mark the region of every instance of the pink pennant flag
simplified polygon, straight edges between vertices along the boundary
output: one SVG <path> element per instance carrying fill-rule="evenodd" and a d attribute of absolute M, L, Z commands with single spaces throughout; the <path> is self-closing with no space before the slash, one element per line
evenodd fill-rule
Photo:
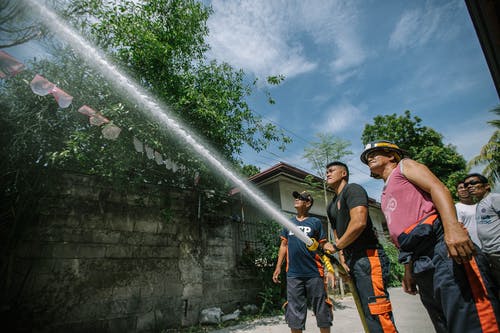
<path fill-rule="evenodd" d="M 90 107 L 86 105 L 82 105 L 77 111 L 89 117 L 93 116 L 98 112 L 96 111 Z"/>
<path fill-rule="evenodd" d="M 24 64 L 20 62 L 16 59 L 4 51 L 0 51 L 0 78 L 4 78 L 8 76 L 13 76 L 15 75 L 24 69 Z"/>
<path fill-rule="evenodd" d="M 44 96 L 48 94 L 52 94 L 58 104 L 60 108 L 67 108 L 71 104 L 73 97 L 42 76 L 37 74 L 36 74 L 32 81 L 30 82 L 30 86 L 33 92 L 34 93 L 40 96 Z"/>
<path fill-rule="evenodd" d="M 79 112 L 89 117 L 89 122 L 91 125 L 100 126 L 109 123 L 110 121 L 99 112 L 86 105 L 84 105 L 78 109 L 78 113 Z"/>
<path fill-rule="evenodd" d="M 60 108 L 67 108 L 71 104 L 73 97 L 61 89 L 56 86 L 54 86 L 54 87 L 50 92 L 50 94 L 52 94 L 56 100 Z"/>
<path fill-rule="evenodd" d="M 32 81 L 31 80 L 30 86 L 33 92 L 34 93 L 40 96 L 44 96 L 48 94 L 55 88 L 55 84 L 47 80 L 47 79 L 40 75 L 36 74 Z"/>

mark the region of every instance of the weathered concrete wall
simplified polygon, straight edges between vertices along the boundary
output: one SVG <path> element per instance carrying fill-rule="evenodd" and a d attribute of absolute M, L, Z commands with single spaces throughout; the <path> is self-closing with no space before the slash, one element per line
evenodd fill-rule
<path fill-rule="evenodd" d="M 214 306 L 220 307 L 227 313 L 248 302 L 255 303 L 258 290 L 253 275 L 237 266 L 234 243 L 236 226 L 227 219 L 198 219 L 196 215 L 198 202 L 195 194 L 176 191 L 161 194 L 156 187 L 145 187 L 140 190 L 111 190 L 92 178 L 75 175 L 63 175 L 41 200 L 38 222 L 26 229 L 17 248 L 12 283 L 9 289 L 12 293 L 22 292 L 17 297 L 19 309 L 30 316 L 20 326 L 33 325 L 42 331 L 79 332 L 129 332 L 158 331 L 197 323 L 201 309 Z"/>

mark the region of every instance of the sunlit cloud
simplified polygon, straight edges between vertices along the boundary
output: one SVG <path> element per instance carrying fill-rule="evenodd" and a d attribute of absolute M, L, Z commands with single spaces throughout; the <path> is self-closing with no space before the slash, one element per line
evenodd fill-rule
<path fill-rule="evenodd" d="M 356 30 L 357 16 L 355 8 L 350 4 L 340 1 L 303 1 L 299 2 L 258 0 L 250 1 L 235 1 L 215 0 L 211 2 L 214 12 L 208 22 L 210 33 L 208 41 L 211 46 L 211 56 L 260 77 L 282 74 L 290 78 L 322 68 L 331 71 L 338 83 L 355 74 L 353 70 L 365 60 L 366 56 Z M 311 55 L 315 49 L 321 49 L 322 57 L 318 58 L 317 54 Z"/>
<path fill-rule="evenodd" d="M 450 24 L 450 17 L 457 12 L 457 3 L 449 2 L 441 6 L 434 6 L 433 2 L 428 2 L 424 8 L 410 9 L 404 12 L 396 25 L 394 30 L 391 34 L 389 40 L 390 49 L 403 50 L 420 47 L 432 40 L 443 40 L 451 38 L 459 29 Z"/>
<path fill-rule="evenodd" d="M 319 132 L 332 133 L 336 136 L 340 132 L 350 129 L 359 127 L 361 122 L 360 122 L 363 118 L 361 110 L 357 107 L 347 102 L 343 102 L 337 105 L 336 105 L 325 111 L 324 115 L 324 119 L 318 123 L 317 129 Z"/>

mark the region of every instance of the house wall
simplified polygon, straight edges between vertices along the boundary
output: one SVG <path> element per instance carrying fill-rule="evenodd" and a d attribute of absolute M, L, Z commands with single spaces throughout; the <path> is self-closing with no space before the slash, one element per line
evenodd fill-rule
<path fill-rule="evenodd" d="M 228 313 L 245 304 L 256 302 L 259 289 L 254 275 L 246 267 L 238 267 L 234 248 L 239 225 L 224 217 L 214 218 L 196 218 L 198 194 L 176 190 L 164 192 L 153 186 L 136 189 L 114 190 L 89 177 L 74 175 L 62 175 L 39 202 L 37 220 L 26 227 L 14 251 L 12 271 L 5 291 L 11 300 L 8 319 L 3 321 L 3 327 L 13 326 L 17 330 L 61 332 L 149 332 L 197 324 L 201 309 L 216 306 Z"/>
<path fill-rule="evenodd" d="M 260 191 L 266 195 L 272 202 L 288 216 L 295 215 L 294 201 L 292 195 L 293 191 L 302 191 L 307 190 L 313 194 L 314 200 L 314 204 L 309 214 L 320 218 L 323 222 L 325 230 L 329 230 L 326 214 L 326 209 L 327 205 L 322 191 L 318 191 L 314 193 L 311 192 L 309 187 L 301 181 L 281 175 L 280 175 L 268 180 L 263 184 L 258 185 Z M 387 234 L 387 228 L 384 216 L 378 203 L 369 202 L 369 213 L 378 238 L 382 242 L 388 241 Z M 243 200 L 243 210 L 246 221 L 256 221 L 268 218 L 261 210 L 249 203 Z M 328 204 L 332 200 L 333 194 L 329 192 L 327 195 L 327 200 Z M 233 208 L 233 211 L 241 210 L 241 202 L 237 208 Z"/>

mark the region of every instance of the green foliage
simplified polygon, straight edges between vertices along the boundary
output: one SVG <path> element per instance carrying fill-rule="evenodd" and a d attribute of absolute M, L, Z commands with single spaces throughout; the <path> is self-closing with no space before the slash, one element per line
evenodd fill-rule
<path fill-rule="evenodd" d="M 485 165 L 482 174 L 487 177 L 489 181 L 492 186 L 500 181 L 500 118 L 487 122 L 491 125 L 497 128 L 487 143 L 482 147 L 479 155 L 474 157 L 468 164 L 469 168 L 480 165 Z M 500 117 L 500 106 L 499 106 L 491 110 L 495 114 Z"/>
<path fill-rule="evenodd" d="M 151 183 L 186 187 L 192 185 L 195 171 L 201 174 L 201 183 L 206 188 L 226 186 L 225 181 L 208 176 L 211 171 L 177 138 L 153 121 L 146 119 L 138 106 L 131 103 L 103 77 L 71 50 L 53 46 L 51 58 L 26 64 L 28 69 L 0 85 L 1 124 L 3 145 L 0 149 L 5 173 L 15 172 L 20 168 L 41 168 L 52 167 L 101 176 L 117 185 L 133 183 Z M 208 32 L 206 23 L 210 10 L 197 1 L 178 1 L 156 0 L 139 4 L 135 1 L 124 1 L 114 4 L 97 0 L 86 0 L 60 4 L 68 6 L 69 18 L 100 45 L 144 87 L 170 106 L 170 111 L 209 143 L 213 153 L 237 167 L 240 163 L 237 156 L 245 144 L 257 150 L 263 149 L 272 142 L 287 143 L 289 139 L 274 126 L 264 122 L 252 112 L 244 100 L 252 91 L 252 86 L 244 84 L 245 74 L 225 64 L 205 61 L 204 53 L 209 49 L 204 40 Z M 72 104 L 68 109 L 60 109 L 51 96 L 37 96 L 32 93 L 28 84 L 36 73 L 42 75 L 75 97 Z M 99 127 L 89 125 L 87 117 L 75 111 L 85 104 L 100 112 L 123 130 L 116 141 L 104 140 Z M 132 143 L 133 136 L 183 168 L 175 173 L 134 151 Z M 283 78 L 270 78 L 271 84 L 278 84 Z"/>
<path fill-rule="evenodd" d="M 243 175 L 247 176 L 245 177 L 250 177 L 256 174 L 260 173 L 260 169 L 256 166 L 252 165 L 245 165 L 241 167 L 241 171 Z"/>
<path fill-rule="evenodd" d="M 262 315 L 276 312 L 276 301 L 281 299 L 281 290 L 275 286 L 267 286 L 263 291 L 259 292 L 258 296 L 262 303 L 261 302 L 260 314 Z"/>
<path fill-rule="evenodd" d="M 352 151 L 348 149 L 351 145 L 350 141 L 344 140 L 331 134 L 319 133 L 315 135 L 318 137 L 319 141 L 310 143 L 310 146 L 305 148 L 303 156 L 311 165 L 313 169 L 321 180 L 321 184 L 315 177 L 309 175 L 304 179 L 310 186 L 308 190 L 317 194 L 319 189 L 321 188 L 324 196 L 325 205 L 327 205 L 327 186 L 325 181 L 326 175 L 326 165 L 331 162 L 336 161 L 340 161 L 349 155 L 352 155 Z"/>
<path fill-rule="evenodd" d="M 75 1 L 68 12 L 80 14 L 69 16 L 76 22 L 82 25 L 93 37 L 99 45 L 112 55 L 132 73 L 138 81 L 150 88 L 155 95 L 172 107 L 173 112 L 188 125 L 193 128 L 225 158 L 234 161 L 245 143 L 257 151 L 264 149 L 272 142 L 280 144 L 288 142 L 289 138 L 273 124 L 263 122 L 261 118 L 255 115 L 244 100 L 252 93 L 252 87 L 243 83 L 245 78 L 244 72 L 236 70 L 227 64 L 219 64 L 215 61 L 207 62 L 205 54 L 209 47 L 204 40 L 209 31 L 205 23 L 212 11 L 200 2 L 192 0 L 153 0 L 142 3 L 135 1 L 124 1 L 113 3 L 90 0 Z M 273 85 L 281 82 L 279 77 L 269 79 Z M 87 16 L 82 16 L 80 11 L 86 11 Z"/>
<path fill-rule="evenodd" d="M 352 151 L 348 149 L 351 145 L 349 141 L 336 137 L 331 134 L 318 133 L 316 136 L 318 137 L 319 141 L 310 143 L 310 146 L 305 148 L 303 156 L 310 164 L 319 177 L 323 179 L 325 178 L 325 167 L 329 162 L 338 161 L 349 155 L 352 155 Z"/>
<path fill-rule="evenodd" d="M 468 173 L 464 170 L 463 170 L 452 173 L 445 182 L 445 184 L 450 191 L 454 199 L 458 201 L 456 186 L 459 181 L 463 181 Z"/>
<path fill-rule="evenodd" d="M 389 287 L 396 287 L 400 286 L 403 278 L 405 269 L 403 265 L 398 262 L 399 251 L 398 250 L 393 243 L 389 242 L 383 242 L 382 244 L 386 254 L 388 256 L 390 263 Z"/>
<path fill-rule="evenodd" d="M 464 158 L 456 151 L 456 147 L 449 145 L 445 145 L 442 141 L 442 135 L 437 132 L 432 128 L 422 125 L 422 119 L 416 116 L 412 117 L 410 111 L 406 110 L 403 115 L 399 116 L 395 114 L 382 116 L 380 115 L 374 117 L 374 123 L 365 125 L 365 128 L 362 134 L 362 141 L 364 145 L 371 141 L 382 140 L 388 140 L 394 142 L 403 149 L 406 150 L 411 158 L 424 164 L 442 181 L 446 184 L 449 183 L 448 178 L 452 176 L 455 172 L 464 171 L 466 166 Z M 451 191 L 453 187 L 449 187 Z"/>
<path fill-rule="evenodd" d="M 260 310 L 261 314 L 274 314 L 280 310 L 284 300 L 286 285 L 286 278 L 281 278 L 281 284 L 276 284 L 272 281 L 272 277 L 275 267 L 280 244 L 279 236 L 282 226 L 271 220 L 262 220 L 258 222 L 260 226 L 258 230 L 265 230 L 265 232 L 259 232 L 257 242 L 258 245 L 255 252 L 255 269 L 257 273 L 259 284 L 262 288 L 258 295 L 261 302 L 261 306 Z"/>

